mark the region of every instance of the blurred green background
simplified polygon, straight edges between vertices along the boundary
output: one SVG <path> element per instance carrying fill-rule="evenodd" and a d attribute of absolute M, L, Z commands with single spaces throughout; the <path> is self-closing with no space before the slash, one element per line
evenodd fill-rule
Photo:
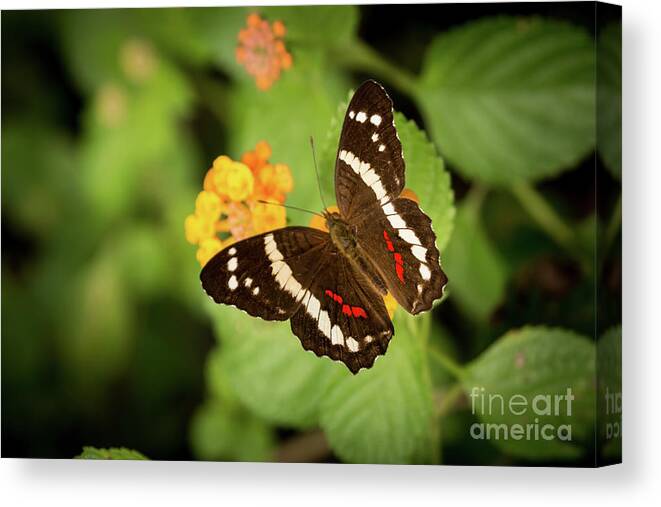
<path fill-rule="evenodd" d="M 152 459 L 275 460 L 474 464 L 592 465 L 595 456 L 615 460 L 620 452 L 602 436 L 594 443 L 595 363 L 610 365 L 611 387 L 619 382 L 620 290 L 620 41 L 619 11 L 597 10 L 592 3 L 525 4 L 54 11 L 2 12 L 2 456 L 61 458 L 77 456 L 84 446 L 133 448 Z M 332 158 L 337 145 L 338 119 L 351 89 L 368 77 L 382 82 L 393 99 L 407 163 L 407 181 L 433 220 L 450 295 L 427 316 L 414 319 L 397 310 L 395 338 L 387 355 L 370 371 L 353 378 L 341 365 L 306 354 L 287 326 L 247 319 L 236 310 L 210 305 L 200 287 L 194 247 L 185 241 L 183 226 L 213 158 L 224 153 L 237 160 L 263 138 L 273 147 L 273 161 L 288 163 L 295 180 L 288 204 L 320 209 L 307 138 L 317 138 L 326 195 L 331 195 Z M 466 394 L 474 384 L 505 393 L 562 392 L 570 384 L 578 395 L 574 443 L 474 441 L 467 432 L 472 422 L 489 419 L 470 411 Z M 235 58 L 237 37 L 251 11 L 284 23 L 293 65 L 267 90 L 261 91 Z M 309 218 L 288 211 L 289 222 L 305 224 Z"/>

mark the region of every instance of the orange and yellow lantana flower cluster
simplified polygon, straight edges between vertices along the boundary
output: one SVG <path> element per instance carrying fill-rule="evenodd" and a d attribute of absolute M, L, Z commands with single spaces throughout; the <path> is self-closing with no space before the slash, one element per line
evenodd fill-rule
<path fill-rule="evenodd" d="M 219 251 L 234 242 L 263 232 L 286 226 L 286 210 L 282 207 L 263 203 L 258 201 L 284 203 L 287 194 L 293 189 L 293 181 L 290 169 L 286 164 L 270 164 L 271 148 L 264 140 L 256 144 L 255 149 L 244 154 L 239 162 L 224 155 L 216 158 L 204 178 L 203 189 L 198 195 L 195 202 L 195 212 L 185 218 L 185 232 L 187 241 L 198 246 L 197 260 L 203 266 Z"/>
<path fill-rule="evenodd" d="M 236 59 L 255 80 L 257 87 L 261 90 L 267 90 L 280 76 L 282 70 L 290 69 L 292 62 L 292 56 L 286 49 L 283 38 L 286 32 L 284 24 L 280 21 L 276 21 L 271 24 L 255 13 L 251 13 L 247 18 L 247 26 L 239 32 L 238 38 L 239 44 L 236 50 Z"/>

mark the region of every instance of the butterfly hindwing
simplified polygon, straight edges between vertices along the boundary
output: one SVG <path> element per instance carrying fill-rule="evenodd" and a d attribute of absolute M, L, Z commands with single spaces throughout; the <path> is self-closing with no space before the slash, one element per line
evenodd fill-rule
<path fill-rule="evenodd" d="M 319 356 L 324 355 L 343 362 L 355 374 L 362 368 L 368 368 L 372 366 L 377 356 L 385 353 L 394 330 L 382 297 L 374 286 L 344 258 L 337 253 L 329 256 L 327 263 L 319 272 L 309 290 L 309 295 L 303 301 L 301 306 L 291 319 L 292 330 L 300 339 L 304 348 L 312 351 Z"/>
<path fill-rule="evenodd" d="M 215 302 L 236 306 L 251 315 L 268 320 L 286 320 L 292 316 L 319 268 L 319 257 L 330 245 L 328 233 L 305 227 L 287 227 L 239 241 L 226 248 L 214 256 L 204 267 L 200 275 L 203 288 Z"/>
<path fill-rule="evenodd" d="M 200 275 L 204 290 L 216 302 L 235 306 L 251 315 L 268 320 L 290 320 L 293 332 L 301 340 L 303 347 L 319 356 L 325 355 L 345 363 L 354 374 L 362 367 L 370 367 L 378 355 L 385 353 L 393 328 L 379 290 L 359 271 L 352 267 L 349 261 L 336 251 L 327 233 L 306 227 L 287 227 L 238 242 L 221 251 L 206 264 Z"/>
<path fill-rule="evenodd" d="M 398 198 L 369 213 L 356 225 L 358 241 L 366 255 L 369 257 L 398 303 L 410 313 L 414 314 L 431 309 L 434 300 L 442 296 L 447 279 L 439 264 L 439 253 L 435 243 L 435 235 L 431 227 L 431 220 L 420 209 L 414 201 L 404 198 Z"/>
<path fill-rule="evenodd" d="M 340 137 L 336 161 L 335 176 L 335 187 L 337 203 L 341 213 L 348 221 L 364 212 L 366 208 L 378 203 L 383 204 L 397 197 L 404 188 L 405 180 L 402 148 L 394 125 L 392 101 L 382 87 L 374 81 L 369 80 L 362 84 L 355 93 L 348 107 Z"/>

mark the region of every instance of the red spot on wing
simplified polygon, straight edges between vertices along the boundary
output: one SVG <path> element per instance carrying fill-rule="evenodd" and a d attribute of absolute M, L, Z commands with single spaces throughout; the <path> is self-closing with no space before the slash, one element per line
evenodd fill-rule
<path fill-rule="evenodd" d="M 364 309 L 360 307 L 354 306 L 351 308 L 354 317 L 359 318 L 357 317 L 367 318 L 367 315 Z"/>
<path fill-rule="evenodd" d="M 404 276 L 403 259 L 400 253 L 396 252 L 393 244 L 386 230 L 384 230 L 383 235 L 386 242 L 387 249 L 392 252 L 395 260 L 395 266 L 396 272 L 398 277 L 403 284 L 404 280 Z"/>
<path fill-rule="evenodd" d="M 384 238 L 386 242 L 387 247 L 389 251 L 394 252 L 394 247 L 392 242 L 389 237 L 388 233 L 384 229 Z"/>
<path fill-rule="evenodd" d="M 357 306 L 353 306 L 343 303 L 343 299 L 340 295 L 335 293 L 329 289 L 325 290 L 325 294 L 339 304 L 342 305 L 342 313 L 350 317 L 352 317 L 359 318 L 357 317 L 367 318 L 367 314 L 363 308 Z"/>
<path fill-rule="evenodd" d="M 397 275 L 401 282 L 404 282 L 404 278 L 403 276 L 404 270 L 402 264 L 396 263 L 395 266 Z"/>

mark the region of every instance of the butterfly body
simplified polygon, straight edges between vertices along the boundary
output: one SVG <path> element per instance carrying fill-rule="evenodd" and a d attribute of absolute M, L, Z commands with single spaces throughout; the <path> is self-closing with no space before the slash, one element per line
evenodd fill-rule
<path fill-rule="evenodd" d="M 329 231 L 330 239 L 337 250 L 342 254 L 348 258 L 354 260 L 358 257 L 356 232 L 355 228 L 349 223 L 342 219 L 339 213 L 334 212 L 326 214 L 326 225 Z"/>
<path fill-rule="evenodd" d="M 414 314 L 431 309 L 433 301 L 441 297 L 447 279 L 441 269 L 430 220 L 413 201 L 400 196 L 404 186 L 404 161 L 393 119 L 392 102 L 382 87 L 374 81 L 367 81 L 357 90 L 348 107 L 339 143 L 335 172 L 336 195 L 339 212 L 324 212 L 328 232 L 306 227 L 288 227 L 245 239 L 221 251 L 207 263 L 200 274 L 204 290 L 217 302 L 236 306 L 251 315 L 270 320 L 290 320 L 292 329 L 306 350 L 344 362 L 353 373 L 372 366 L 376 357 L 385 353 L 394 330 L 383 300 L 387 290 L 407 312 Z"/>

